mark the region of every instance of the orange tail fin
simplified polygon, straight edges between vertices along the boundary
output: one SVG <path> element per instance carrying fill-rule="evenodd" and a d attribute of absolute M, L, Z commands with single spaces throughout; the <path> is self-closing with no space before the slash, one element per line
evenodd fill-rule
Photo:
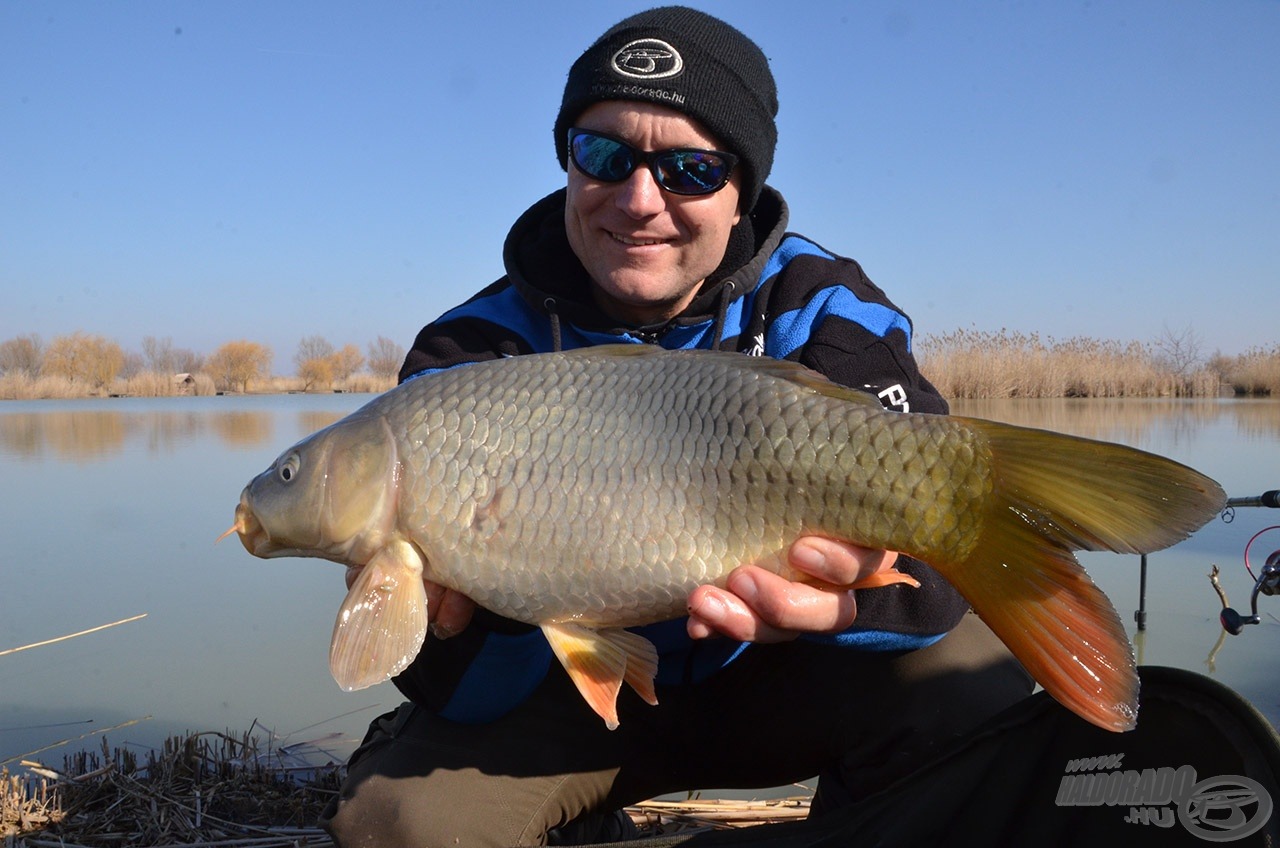
<path fill-rule="evenodd" d="M 1114 608 L 1080 566 L 1071 551 L 1081 549 L 1138 553 L 1161 549 L 1182 540 L 1219 511 L 1226 497 L 1216 482 L 1174 461 L 1124 446 L 982 421 L 954 419 L 982 434 L 991 449 L 995 486 L 976 547 L 963 563 L 932 563 L 970 602 L 978 613 L 1045 689 L 1068 708 L 1100 727 L 1121 732 L 1135 726 L 1138 703 L 1138 677 L 1128 636 Z"/>

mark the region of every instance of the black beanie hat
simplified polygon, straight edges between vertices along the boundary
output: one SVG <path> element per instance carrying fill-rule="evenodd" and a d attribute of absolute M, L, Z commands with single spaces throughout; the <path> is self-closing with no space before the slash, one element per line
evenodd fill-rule
<path fill-rule="evenodd" d="M 630 17 L 613 26 L 579 57 L 570 70 L 554 131 L 557 156 L 562 167 L 568 169 L 567 133 L 575 120 L 593 103 L 610 100 L 630 100 L 656 103 L 685 113 L 710 131 L 728 151 L 737 154 L 745 167 L 741 187 L 741 209 L 748 213 L 754 206 L 772 166 L 777 137 L 775 118 L 778 108 L 775 83 L 765 55 L 757 45 L 738 30 L 715 17 L 687 7 L 673 6 L 652 9 Z"/>

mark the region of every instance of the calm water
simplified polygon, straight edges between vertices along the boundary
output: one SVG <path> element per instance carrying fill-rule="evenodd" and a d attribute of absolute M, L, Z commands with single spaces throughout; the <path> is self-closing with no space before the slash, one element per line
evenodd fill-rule
<path fill-rule="evenodd" d="M 256 728 L 314 761 L 347 756 L 372 717 L 401 700 L 389 683 L 350 695 L 339 691 L 327 672 L 327 640 L 344 590 L 342 567 L 322 560 L 253 558 L 233 539 L 212 543 L 230 524 L 240 488 L 289 444 L 360 406 L 367 395 L 291 396 L 0 402 L 0 473 L 4 526 L 0 558 L 0 652 L 141 614 L 146 618 L 86 636 L 0 657 L 0 764 L 55 745 L 31 757 L 58 766 L 67 750 L 99 745 L 105 728 L 141 720 L 105 734 L 112 745 L 149 746 L 178 731 Z M 1254 533 L 1280 521 L 1276 510 L 1238 510 L 1232 524 L 1216 521 L 1176 548 L 1149 557 L 1148 629 L 1135 640 L 1142 663 L 1180 666 L 1210 674 L 1241 692 L 1274 722 L 1280 724 L 1280 618 L 1280 599 L 1262 598 L 1265 623 L 1219 643 L 1218 602 L 1205 575 L 1216 562 L 1233 604 L 1244 609 L 1252 583 L 1241 564 L 1244 545 Z M 955 411 L 1119 441 L 1171 456 L 1216 477 L 1234 497 L 1280 487 L 1280 401 L 1008 401 L 958 403 Z M 1139 558 L 1093 554 L 1083 561 L 1131 626 L 1138 601 Z M 1280 529 L 1260 537 L 1253 554 L 1260 561 L 1280 544 Z"/>

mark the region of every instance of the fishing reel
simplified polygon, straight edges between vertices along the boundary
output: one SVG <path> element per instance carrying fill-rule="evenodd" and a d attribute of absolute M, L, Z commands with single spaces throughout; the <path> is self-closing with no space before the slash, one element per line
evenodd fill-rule
<path fill-rule="evenodd" d="M 1224 606 L 1219 616 L 1222 629 L 1232 635 L 1239 635 L 1246 625 L 1259 624 L 1261 620 L 1258 610 L 1258 598 L 1260 594 L 1270 596 L 1280 595 L 1280 549 L 1270 552 L 1256 577 L 1250 562 L 1250 549 L 1260 536 L 1272 530 L 1280 530 L 1279 525 L 1265 528 L 1254 535 L 1245 546 L 1244 559 L 1246 569 L 1255 580 L 1250 599 L 1250 615 L 1243 615 L 1226 604 L 1223 596 Z M 1259 498 L 1234 499 L 1228 502 L 1228 508 L 1235 506 L 1261 506 L 1280 507 L 1280 490 L 1267 492 Z"/>

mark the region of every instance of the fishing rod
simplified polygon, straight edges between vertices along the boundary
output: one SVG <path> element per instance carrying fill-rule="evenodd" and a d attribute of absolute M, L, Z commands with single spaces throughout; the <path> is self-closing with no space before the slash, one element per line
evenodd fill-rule
<path fill-rule="evenodd" d="M 1226 509 L 1230 510 L 1236 507 L 1261 507 L 1280 508 L 1280 489 L 1265 492 L 1258 496 L 1237 498 L 1229 498 L 1226 503 Z"/>
<path fill-rule="evenodd" d="M 1227 605 L 1226 597 L 1216 582 L 1216 566 L 1214 584 L 1223 602 L 1223 608 L 1219 616 L 1222 629 L 1232 635 L 1239 635 L 1246 625 L 1259 624 L 1261 620 L 1258 610 L 1258 598 L 1260 594 L 1270 596 L 1280 594 L 1280 548 L 1269 553 L 1256 576 L 1250 561 L 1250 550 L 1259 537 L 1272 530 L 1280 530 L 1280 524 L 1259 530 L 1246 544 L 1244 552 L 1244 563 L 1246 569 L 1255 582 L 1250 597 L 1250 615 L 1244 615 Z M 1269 490 L 1257 496 L 1228 499 L 1222 517 L 1223 521 L 1229 523 L 1234 519 L 1234 509 L 1238 507 L 1257 507 L 1280 508 L 1280 490 Z"/>

